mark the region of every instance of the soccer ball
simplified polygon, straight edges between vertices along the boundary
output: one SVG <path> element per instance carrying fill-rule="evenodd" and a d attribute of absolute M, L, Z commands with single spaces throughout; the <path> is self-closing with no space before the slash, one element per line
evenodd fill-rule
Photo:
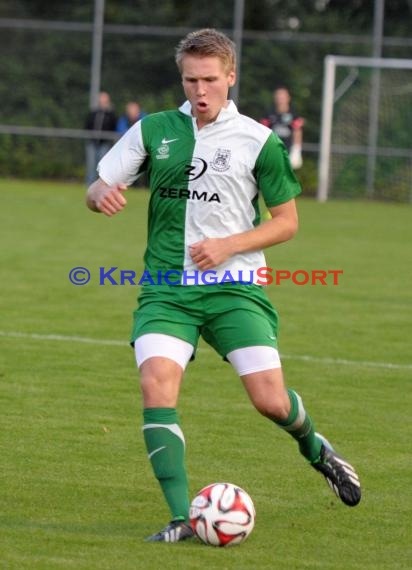
<path fill-rule="evenodd" d="M 219 546 L 224 546 L 240 544 L 247 538 L 253 529 L 256 515 L 254 505 L 249 495 L 242 488 L 230 483 L 215 483 L 207 486 L 200 491 L 192 501 L 189 514 L 191 527 L 200 540 L 208 545 Z"/>

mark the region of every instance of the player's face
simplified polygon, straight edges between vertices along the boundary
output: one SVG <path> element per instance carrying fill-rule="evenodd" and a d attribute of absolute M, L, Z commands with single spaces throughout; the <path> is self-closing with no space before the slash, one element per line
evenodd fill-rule
<path fill-rule="evenodd" d="M 275 106 L 278 110 L 283 111 L 285 111 L 289 109 L 290 101 L 291 98 L 289 93 L 287 89 L 280 88 L 274 91 L 274 100 Z"/>
<path fill-rule="evenodd" d="M 212 56 L 202 57 L 187 55 L 183 58 L 182 65 L 182 81 L 185 94 L 192 107 L 192 113 L 197 119 L 198 128 L 200 128 L 216 119 L 221 109 L 227 105 L 228 89 L 235 84 L 235 72 L 226 70 L 223 63 L 218 57 Z"/>

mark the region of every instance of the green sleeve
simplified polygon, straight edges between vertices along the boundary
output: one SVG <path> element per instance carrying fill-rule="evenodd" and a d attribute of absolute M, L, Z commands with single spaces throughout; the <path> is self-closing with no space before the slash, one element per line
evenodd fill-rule
<path fill-rule="evenodd" d="M 257 158 L 255 165 L 254 173 L 259 191 L 261 192 L 266 206 L 271 207 L 279 205 L 288 201 L 296 197 L 301 192 L 301 188 L 291 167 L 287 151 L 282 141 L 273 134 L 270 134 Z"/>

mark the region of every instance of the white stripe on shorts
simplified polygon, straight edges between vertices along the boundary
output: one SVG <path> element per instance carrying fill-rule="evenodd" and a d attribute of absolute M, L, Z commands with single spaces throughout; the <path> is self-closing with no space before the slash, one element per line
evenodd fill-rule
<path fill-rule="evenodd" d="M 281 364 L 279 354 L 275 348 L 267 346 L 251 346 L 233 350 L 225 356 L 235 369 L 239 376 L 276 368 L 281 368 Z"/>
<path fill-rule="evenodd" d="M 163 357 L 171 359 L 181 366 L 184 371 L 193 353 L 193 346 L 189 343 L 176 337 L 168 335 L 156 333 L 147 333 L 137 338 L 134 344 L 135 354 L 137 365 L 139 368 L 146 359 L 153 357 Z"/>

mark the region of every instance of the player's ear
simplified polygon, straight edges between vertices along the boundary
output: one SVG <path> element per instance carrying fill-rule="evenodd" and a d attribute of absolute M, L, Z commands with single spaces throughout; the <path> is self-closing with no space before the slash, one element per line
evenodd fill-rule
<path fill-rule="evenodd" d="M 236 82 L 236 72 L 233 70 L 229 72 L 228 77 L 228 83 L 229 87 L 233 87 Z"/>

